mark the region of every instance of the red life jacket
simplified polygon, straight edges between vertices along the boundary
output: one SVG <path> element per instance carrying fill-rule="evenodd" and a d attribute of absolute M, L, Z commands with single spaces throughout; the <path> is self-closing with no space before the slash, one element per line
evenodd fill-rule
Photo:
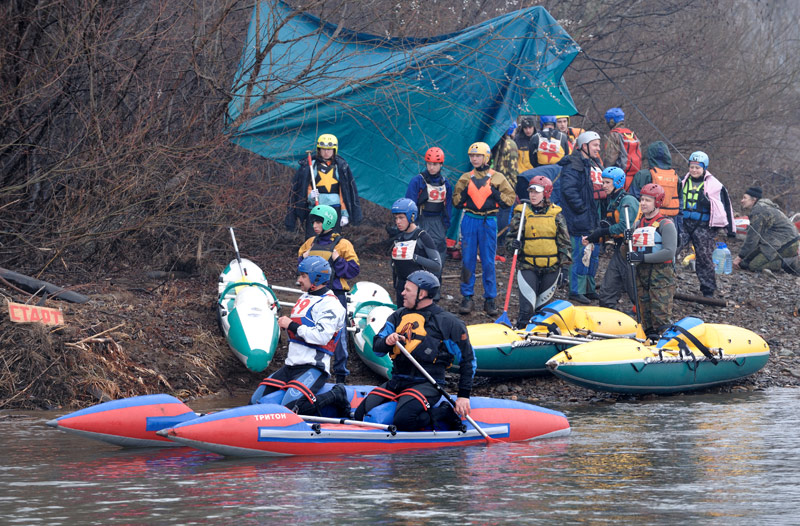
<path fill-rule="evenodd" d="M 618 133 L 622 136 L 623 146 L 626 152 L 627 162 L 624 168 L 626 175 L 624 190 L 628 190 L 636 173 L 639 171 L 642 165 L 642 156 L 639 139 L 634 132 L 627 128 L 617 127 L 610 131 Z"/>

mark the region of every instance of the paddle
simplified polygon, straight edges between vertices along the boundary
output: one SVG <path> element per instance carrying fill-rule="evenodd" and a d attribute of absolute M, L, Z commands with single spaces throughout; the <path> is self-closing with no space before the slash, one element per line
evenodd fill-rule
<path fill-rule="evenodd" d="M 275 290 L 280 291 L 294 293 L 299 294 L 303 294 L 303 291 L 299 289 L 292 288 L 274 285 L 271 285 L 271 288 Z"/>
<path fill-rule="evenodd" d="M 437 390 L 455 410 L 455 402 L 449 394 L 443 389 L 405 348 L 402 343 L 399 341 L 395 344 L 409 360 Z M 469 415 L 465 415 L 465 419 L 480 433 L 487 442 L 487 443 L 498 442 L 497 440 L 490 437 Z"/>
<path fill-rule="evenodd" d="M 636 305 L 636 309 L 637 321 L 640 327 L 643 331 L 640 304 L 638 294 L 636 279 L 636 274 L 635 265 L 632 261 L 630 264 L 632 277 L 632 283 Z M 626 227 L 629 231 L 631 227 L 629 217 L 629 212 L 627 207 L 625 208 Z M 632 240 L 628 238 L 628 251 L 633 252 Z"/>
<path fill-rule="evenodd" d="M 311 184 L 313 189 L 316 193 L 317 188 L 316 186 L 315 179 L 312 167 L 312 158 L 311 154 L 312 150 L 306 150 L 310 176 Z M 315 197 L 315 206 L 319 205 L 318 194 Z"/>
<path fill-rule="evenodd" d="M 247 274 L 243 267 L 240 255 L 233 228 L 229 227 L 230 234 L 235 252 L 236 259 L 238 263 L 242 279 L 244 279 L 247 275 Z"/>
<path fill-rule="evenodd" d="M 397 433 L 396 426 L 377 423 L 367 422 L 341 418 L 322 417 L 309 415 L 296 415 L 301 419 L 308 422 L 342 424 L 376 428 L 385 430 L 389 432 L 394 436 Z"/>
<path fill-rule="evenodd" d="M 512 325 L 507 313 L 514 276 L 519 250 L 520 249 L 516 248 L 513 255 L 511 268 L 509 276 L 504 305 L 504 309 L 502 315 L 493 323 L 502 324 L 511 327 Z M 520 223 L 516 238 L 518 243 L 520 240 L 524 225 L 527 201 L 523 201 L 520 219 Z"/>

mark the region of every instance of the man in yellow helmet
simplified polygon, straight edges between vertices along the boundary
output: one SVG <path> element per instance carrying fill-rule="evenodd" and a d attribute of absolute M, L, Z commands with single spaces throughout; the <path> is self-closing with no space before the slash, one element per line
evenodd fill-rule
<path fill-rule="evenodd" d="M 312 157 L 310 151 L 306 159 L 301 159 L 293 180 L 284 226 L 290 231 L 294 231 L 298 219 L 305 224 L 305 233 L 307 238 L 315 235 L 309 213 L 312 208 L 318 205 L 331 206 L 337 213 L 338 217 L 333 231 L 339 233 L 342 227 L 351 223 L 357 226 L 363 218 L 357 189 L 349 164 L 338 154 L 338 140 L 333 134 L 321 134 L 317 141 L 316 155 Z"/>
<path fill-rule="evenodd" d="M 475 274 L 478 252 L 480 252 L 484 290 L 484 311 L 491 316 L 500 313 L 495 304 L 497 293 L 495 270 L 495 258 L 497 246 L 497 214 L 500 209 L 512 206 L 516 197 L 515 191 L 502 173 L 493 170 L 488 166 L 491 159 L 491 150 L 487 143 L 478 142 L 469 146 L 468 153 L 473 170 L 462 175 L 456 183 L 453 195 L 453 206 L 464 209 L 464 216 L 461 223 L 462 263 L 462 275 L 461 292 L 463 297 L 459 313 L 466 314 L 471 312 L 474 306 L 472 298 L 474 292 Z"/>

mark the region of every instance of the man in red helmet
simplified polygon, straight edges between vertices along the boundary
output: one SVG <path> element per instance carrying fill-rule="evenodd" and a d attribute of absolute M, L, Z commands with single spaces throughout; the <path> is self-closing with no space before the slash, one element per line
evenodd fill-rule
<path fill-rule="evenodd" d="M 625 235 L 627 240 L 632 240 L 633 252 L 627 253 L 627 261 L 636 265 L 636 279 L 638 298 L 642 326 L 646 335 L 652 339 L 657 339 L 659 328 L 671 323 L 673 300 L 675 289 L 675 273 L 673 263 L 677 247 L 677 232 L 673 220 L 662 214 L 660 209 L 665 197 L 665 190 L 656 183 L 648 183 L 641 189 L 640 208 L 642 216 L 634 231 L 626 230 Z"/>
<path fill-rule="evenodd" d="M 439 147 L 431 147 L 425 154 L 426 169 L 413 177 L 409 183 L 405 197 L 414 201 L 418 209 L 417 225 L 430 235 L 440 256 L 440 261 L 444 264 L 446 253 L 446 234 L 449 227 L 453 207 L 452 198 L 452 185 L 443 174 L 444 152 Z"/>
<path fill-rule="evenodd" d="M 561 267 L 571 263 L 571 242 L 567 228 L 566 221 L 561 213 L 561 207 L 551 203 L 550 199 L 553 189 L 553 184 L 547 177 L 539 175 L 532 178 L 528 188 L 529 201 L 526 205 L 523 213 L 523 206 L 519 205 L 515 208 L 511 228 L 506 238 L 506 247 L 509 252 L 518 250 L 518 260 L 517 284 L 519 291 L 519 313 L 516 329 L 524 329 L 536 311 L 551 300 L 555 292 Z M 521 221 L 523 224 L 522 231 L 519 241 L 517 237 Z"/>

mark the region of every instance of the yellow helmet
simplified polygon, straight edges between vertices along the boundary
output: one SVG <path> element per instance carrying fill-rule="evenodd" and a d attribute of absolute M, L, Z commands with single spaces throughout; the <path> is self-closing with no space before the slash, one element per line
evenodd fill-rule
<path fill-rule="evenodd" d="M 558 119 L 566 118 L 567 119 L 567 123 L 569 126 L 571 118 L 569 115 L 556 115 L 555 118 Z"/>
<path fill-rule="evenodd" d="M 334 149 L 334 154 L 338 153 L 338 141 L 337 137 L 331 134 L 323 134 L 318 137 L 317 143 L 317 148 L 328 149 Z"/>
<path fill-rule="evenodd" d="M 468 150 L 468 155 L 481 154 L 487 157 L 487 159 L 491 157 L 491 149 L 487 143 L 481 142 L 476 142 L 471 145 Z"/>

